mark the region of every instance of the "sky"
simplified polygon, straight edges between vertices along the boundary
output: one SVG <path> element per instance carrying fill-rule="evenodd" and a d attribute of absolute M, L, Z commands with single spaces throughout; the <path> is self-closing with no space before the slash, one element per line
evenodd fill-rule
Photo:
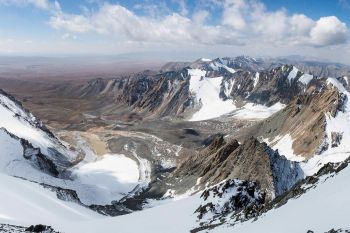
<path fill-rule="evenodd" d="M 350 43 L 349 39 L 350 11 L 350 0 L 160 0 L 130 1 L 95 0 L 0 0 L 0 55 L 23 56 L 114 56 L 126 54 L 172 60 L 189 60 L 200 57 L 215 57 L 245 55 L 258 57 L 299 55 L 350 64 Z"/>

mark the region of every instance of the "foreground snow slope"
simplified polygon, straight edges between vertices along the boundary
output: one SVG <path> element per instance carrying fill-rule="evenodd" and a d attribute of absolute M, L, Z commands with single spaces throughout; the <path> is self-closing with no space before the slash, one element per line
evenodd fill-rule
<path fill-rule="evenodd" d="M 56 230 L 69 233 L 83 232 L 88 233 L 102 232 L 106 233 L 118 231 L 125 233 L 141 232 L 146 233 L 185 233 L 198 226 L 194 212 L 202 202 L 198 194 L 176 201 L 170 201 L 166 204 L 142 211 L 114 218 L 97 216 L 89 211 L 75 204 L 58 201 L 51 192 L 42 190 L 39 186 L 17 179 L 0 175 L 0 180 L 6 189 L 0 193 L 0 203 L 1 207 L 11 204 L 11 208 L 7 208 L 8 212 L 0 211 L 0 222 L 23 225 L 37 223 L 48 224 L 54 226 Z M 282 228 L 285 233 L 306 232 L 311 229 L 315 232 L 325 232 L 331 229 L 345 228 L 349 225 L 350 198 L 350 189 L 347 184 L 350 177 L 350 168 L 346 168 L 332 178 L 323 177 L 315 189 L 310 190 L 299 198 L 290 200 L 283 206 L 268 212 L 256 221 L 249 221 L 233 226 L 225 225 L 215 228 L 209 232 L 231 233 L 236 232 L 242 233 L 261 232 L 280 233 Z"/>
<path fill-rule="evenodd" d="M 348 227 L 349 223 L 350 199 L 350 189 L 348 185 L 348 181 L 350 177 L 350 168 L 346 168 L 338 174 L 327 179 L 323 176 L 315 189 L 311 189 L 299 198 L 290 200 L 280 208 L 274 209 L 259 217 L 257 221 L 250 221 L 232 226 L 225 224 L 210 231 L 210 232 L 231 233 L 242 233 L 263 232 L 278 233 L 283 232 L 287 233 L 304 232 L 311 230 L 315 232 L 326 232 L 333 228 L 335 229 Z M 82 221 L 60 225 L 56 225 L 56 229 L 60 231 L 73 233 L 78 232 L 92 233 L 97 232 L 115 232 L 116 229 L 121 232 L 126 233 L 133 233 L 137 232 L 150 233 L 185 233 L 198 226 L 194 212 L 198 206 L 202 203 L 198 193 L 194 195 L 177 201 L 170 201 L 166 204 L 142 211 L 118 217 L 99 219 L 91 221 Z"/>
<path fill-rule="evenodd" d="M 55 193 L 43 188 L 38 184 L 30 182 L 17 178 L 2 174 L 0 174 L 1 191 L 0 194 L 0 223 L 4 223 L 22 225 L 26 226 L 34 224 L 44 223 L 48 225 L 69 225 L 69 222 L 78 221 L 83 221 L 102 218 L 100 214 L 74 203 L 62 201 L 57 198 Z"/>
<path fill-rule="evenodd" d="M 84 232 L 85 233 L 94 233 L 98 232 L 111 233 L 119 232 L 126 233 L 135 233 L 139 232 L 146 233 L 186 233 L 196 226 L 196 215 L 193 214 L 196 208 L 201 204 L 201 200 L 198 194 L 179 200 L 170 202 L 153 208 L 117 217 L 100 219 L 91 221 L 77 222 L 61 225 L 57 225 L 56 229 L 63 232 L 70 233 Z"/>
<path fill-rule="evenodd" d="M 314 189 L 312 189 L 296 199 L 289 200 L 286 204 L 279 208 L 270 211 L 256 221 L 250 221 L 231 227 L 223 226 L 212 232 L 229 233 L 237 232 L 241 233 L 262 232 L 278 233 L 282 232 L 286 233 L 305 232 L 309 230 L 316 232 L 327 232 L 332 229 L 347 228 L 349 227 L 350 195 L 349 178 L 350 180 L 350 168 L 348 167 L 333 177 L 326 180 L 325 179 Z"/>

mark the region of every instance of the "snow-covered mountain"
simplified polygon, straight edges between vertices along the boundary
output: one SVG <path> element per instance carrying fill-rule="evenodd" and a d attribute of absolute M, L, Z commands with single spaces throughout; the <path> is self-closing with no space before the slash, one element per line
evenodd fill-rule
<path fill-rule="evenodd" d="M 147 71 L 131 76 L 112 79 L 97 79 L 81 84 L 57 87 L 60 93 L 78 99 L 93 100 L 97 124 L 88 131 L 69 134 L 78 143 L 74 147 L 67 142 L 63 142 L 17 101 L 3 90 L 0 95 L 0 182 L 4 190 L 0 195 L 0 229 L 22 229 L 34 224 L 45 224 L 60 232 L 113 232 L 117 229 L 124 232 L 277 232 L 305 232 L 309 231 L 326 232 L 332 229 L 347 229 L 348 191 L 347 184 L 350 149 L 347 143 L 350 139 L 350 113 L 349 96 L 350 87 L 347 76 L 325 77 L 305 72 L 305 68 L 290 64 L 272 64 L 264 60 L 241 56 L 234 58 L 199 59 L 191 63 L 169 64 L 160 72 Z M 108 151 L 98 155 L 82 141 L 80 135 L 102 131 Z M 167 131 L 159 137 L 151 134 L 160 126 Z M 183 135 L 190 135 L 198 141 L 186 144 L 189 137 Z M 180 135 L 176 134 L 178 127 L 183 127 Z"/>
<path fill-rule="evenodd" d="M 183 63 L 184 67 L 177 67 L 172 70 L 168 68 L 160 72 L 146 71 L 130 76 L 112 79 L 97 79 L 78 86 L 69 86 L 59 89 L 66 95 L 82 99 L 89 98 L 97 98 L 101 100 L 96 107 L 102 109 L 129 121 L 139 121 L 143 119 L 152 119 L 163 117 L 182 118 L 193 121 L 212 119 L 230 113 L 240 118 L 255 119 L 266 118 L 280 110 L 296 96 L 304 93 L 307 87 L 317 82 L 317 76 L 305 73 L 292 65 L 279 64 L 275 66 L 266 66 L 262 60 L 242 56 L 234 58 L 200 59 L 191 63 Z"/>

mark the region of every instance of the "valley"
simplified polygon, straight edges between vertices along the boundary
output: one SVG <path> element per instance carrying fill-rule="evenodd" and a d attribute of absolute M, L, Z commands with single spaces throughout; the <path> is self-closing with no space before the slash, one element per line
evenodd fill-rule
<path fill-rule="evenodd" d="M 350 165 L 350 0 L 323 1 L 311 0 L 160 0 L 0 0 L 0 233 L 308 233 L 350 233 L 350 227 Z"/>
<path fill-rule="evenodd" d="M 191 63 L 167 64 L 160 70 L 138 72 L 134 74 L 85 80 L 19 79 L 0 79 L 0 85 L 3 90 L 1 108 L 6 115 L 1 115 L 3 140 L 10 153 L 0 163 L 1 179 L 7 190 L 0 199 L 5 200 L 14 193 L 29 191 L 28 199 L 18 202 L 15 195 L 0 213 L 0 222 L 4 228 L 19 227 L 41 224 L 52 226 L 54 230 L 66 232 L 110 232 L 119 228 L 124 232 L 190 232 L 253 232 L 254 227 L 267 227 L 270 218 L 277 218 L 273 212 L 283 211 L 301 198 L 316 195 L 310 188 L 317 190 L 318 186 L 337 185 L 336 175 L 345 173 L 350 150 L 346 142 L 350 136 L 347 129 L 349 117 L 349 86 L 346 75 L 333 78 L 306 73 L 314 66 L 273 63 L 248 57 L 199 59 Z M 337 224 L 341 226 L 345 222 L 341 219 L 320 228 L 306 222 L 299 230 L 318 229 L 327 231 Z M 26 210 L 20 215 L 10 210 L 13 204 Z M 167 229 L 176 220 L 181 223 L 176 229 Z M 38 213 L 29 218 L 25 217 L 32 208 Z M 268 216 L 257 222 L 247 225 L 253 219 L 260 219 L 266 212 Z M 39 201 L 43 196 L 48 210 Z M 26 126 L 27 130 L 21 132 L 18 125 Z"/>

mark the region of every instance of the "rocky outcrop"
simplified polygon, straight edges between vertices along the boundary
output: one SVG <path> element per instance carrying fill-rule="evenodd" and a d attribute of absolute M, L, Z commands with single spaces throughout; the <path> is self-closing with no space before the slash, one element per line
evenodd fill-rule
<path fill-rule="evenodd" d="M 33 147 L 33 145 L 26 140 L 24 139 L 20 139 L 21 144 L 23 148 L 23 154 L 24 158 L 31 161 L 33 165 L 37 167 L 40 171 L 47 173 L 55 177 L 58 177 L 59 173 L 59 171 L 55 163 L 45 155 L 41 153 L 41 149 Z"/>
<path fill-rule="evenodd" d="M 283 110 L 261 122 L 241 132 L 243 138 L 248 138 L 252 135 L 262 138 L 270 142 L 269 145 L 273 147 L 284 135 L 290 135 L 293 141 L 292 146 L 295 155 L 301 156 L 307 159 L 311 158 L 314 154 L 318 154 L 325 150 L 330 146 L 329 143 L 325 143 L 326 131 L 326 116 L 329 115 L 335 117 L 339 111 L 344 111 L 344 104 L 347 97 L 336 89 L 328 87 L 324 80 L 319 80 L 313 84 L 315 85 L 310 85 L 305 94 L 296 96 Z M 337 141 L 341 140 L 340 136 L 333 135 L 334 142 L 332 146 L 336 146 Z"/>
<path fill-rule="evenodd" d="M 18 226 L 6 224 L 0 224 L 0 232 L 5 233 L 20 233 L 24 232 L 29 233 L 29 232 L 44 233 L 55 233 L 58 231 L 56 231 L 50 226 L 48 226 L 40 224 L 36 225 L 32 225 L 28 227 Z"/>
<path fill-rule="evenodd" d="M 12 138 L 19 141 L 22 146 L 23 150 L 23 157 L 31 162 L 32 165 L 37 168 L 41 171 L 56 177 L 60 174 L 59 170 L 55 163 L 45 155 L 41 153 L 41 149 L 40 148 L 36 148 L 28 141 L 22 138 L 20 138 L 13 134 L 9 132 L 4 128 L 0 128 L 0 130 L 5 132 L 7 134 Z"/>
<path fill-rule="evenodd" d="M 252 182 L 236 180 L 228 180 L 205 190 L 204 190 L 200 196 L 203 200 L 202 204 L 198 207 L 195 213 L 198 213 L 198 219 L 203 220 L 208 217 L 208 221 L 212 221 L 219 217 L 221 218 L 229 214 L 236 214 L 244 209 L 249 208 L 255 208 L 252 206 L 259 206 L 265 204 L 265 192 L 260 191 L 259 187 L 256 182 Z"/>
<path fill-rule="evenodd" d="M 129 77 L 123 77 L 109 80 L 99 79 L 93 80 L 78 88 L 73 94 L 80 98 L 97 98 L 101 100 L 101 106 L 109 105 L 111 110 L 113 110 L 110 105 L 114 105 L 118 110 L 113 114 L 119 115 L 123 114 L 128 115 L 137 114 L 141 119 L 148 116 L 160 117 L 167 116 L 178 116 L 184 113 L 186 109 L 191 108 L 192 104 L 192 97 L 189 92 L 189 80 L 186 68 L 179 71 L 171 71 L 157 74 L 146 72 L 136 74 Z M 108 99 L 107 103 L 102 101 Z"/>
<path fill-rule="evenodd" d="M 232 140 L 227 142 L 221 137 L 217 137 L 210 145 L 195 155 L 193 155 L 179 165 L 172 175 L 172 179 L 177 181 L 175 187 L 191 183 L 193 186 L 197 185 L 202 187 L 219 183 L 227 179 L 235 179 L 251 181 L 256 181 L 260 186 L 262 190 L 266 192 L 267 200 L 270 200 L 291 188 L 295 182 L 302 178 L 303 174 L 299 166 L 296 162 L 292 162 L 281 156 L 275 151 L 268 147 L 265 143 L 261 143 L 254 138 L 250 138 L 241 144 L 236 140 Z"/>

